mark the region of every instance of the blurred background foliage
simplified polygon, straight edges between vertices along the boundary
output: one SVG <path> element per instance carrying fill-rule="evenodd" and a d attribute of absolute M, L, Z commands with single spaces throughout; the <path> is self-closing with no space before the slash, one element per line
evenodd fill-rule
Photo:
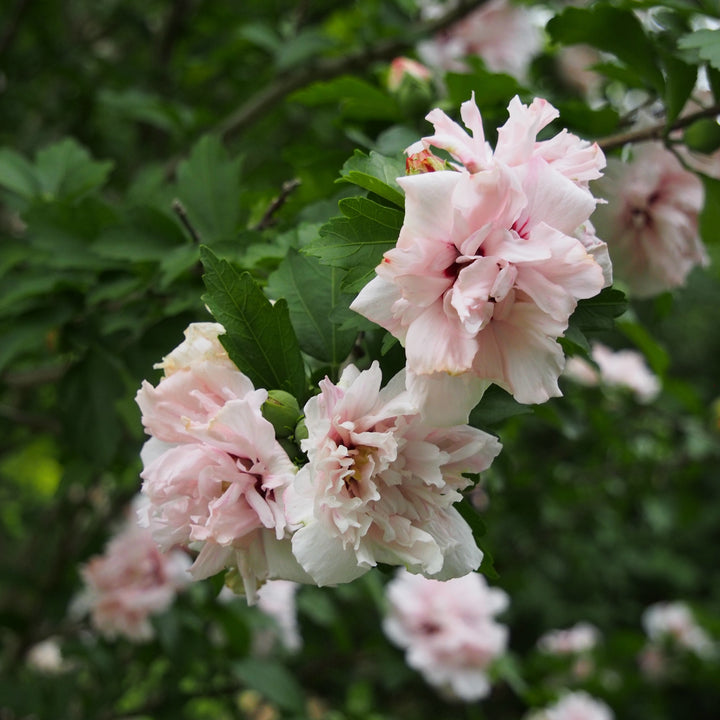
<path fill-rule="evenodd" d="M 142 378 L 158 379 L 153 364 L 177 345 L 188 322 L 206 319 L 198 241 L 270 287 L 283 281 L 275 272 L 289 253 L 315 239 L 319 225 L 338 214 L 338 200 L 361 191 L 336 179 L 355 148 L 401 158 L 405 146 L 429 130 L 423 115 L 438 104 L 453 114 L 474 90 L 491 141 L 511 96 L 544 96 L 561 110 L 560 126 L 592 139 L 624 132 L 634 118 L 620 98 L 639 97 L 638 106 L 660 102 L 670 123 L 678 117 L 702 67 L 718 102 L 717 35 L 692 41 L 693 18 L 718 19 L 720 8 L 713 0 L 526 5 L 549 22 L 544 44 L 523 80 L 491 70 L 478 58 L 426 85 L 406 83 L 399 92 L 387 89 L 388 62 L 482 3 L 464 1 L 434 20 L 423 19 L 414 0 L 216 2 L 137 0 L 7 1 L 0 10 L 0 542 L 0 718 L 325 718 L 332 720 L 419 718 L 515 718 L 552 697 L 551 667 L 533 649 L 542 632 L 587 619 L 605 636 L 591 677 L 574 681 L 565 667 L 552 669 L 563 683 L 586 687 L 614 707 L 617 717 L 680 718 L 714 719 L 720 699 L 718 667 L 684 655 L 669 680 L 652 683 L 639 675 L 640 613 L 653 602 L 680 599 L 689 602 L 709 632 L 720 639 L 718 434 L 720 420 L 716 308 L 720 305 L 717 180 L 704 178 L 708 199 L 701 226 L 713 265 L 692 274 L 686 288 L 633 305 L 615 329 L 594 334 L 614 347 L 637 347 L 663 381 L 664 392 L 653 405 L 640 405 L 628 394 L 564 383 L 565 396 L 524 413 L 501 394 L 479 422 L 502 439 L 504 450 L 475 493 L 498 577 L 491 581 L 510 593 L 511 652 L 490 699 L 472 705 L 447 702 L 424 683 L 382 635 L 384 573 L 377 571 L 339 589 L 300 588 L 297 601 L 304 648 L 295 655 L 277 648 L 258 658 L 252 638 L 269 620 L 242 602 L 219 603 L 217 579 L 196 584 L 156 621 L 156 640 L 141 645 L 101 639 L 67 610 L 80 585 L 78 565 L 102 549 L 123 507 L 138 492 L 142 430 L 133 398 Z M 582 41 L 602 51 L 600 94 L 592 103 L 560 74 L 560 48 Z M 59 642 L 64 660 L 61 671 L 44 672 L 25 662 L 30 648 L 50 637 Z M 402 364 L 401 348 L 395 346 L 384 362 Z M 383 338 L 368 330 L 367 344 Z"/>

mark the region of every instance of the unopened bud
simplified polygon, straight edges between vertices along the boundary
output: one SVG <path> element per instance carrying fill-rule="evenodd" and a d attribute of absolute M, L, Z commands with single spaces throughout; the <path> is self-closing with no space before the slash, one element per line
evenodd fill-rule
<path fill-rule="evenodd" d="M 268 398 L 262 406 L 261 410 L 263 417 L 271 423 L 275 429 L 276 437 L 281 438 L 285 438 L 290 437 L 293 433 L 297 423 L 302 414 L 297 401 L 295 397 L 289 393 L 281 390 L 271 390 L 268 394 Z"/>
<path fill-rule="evenodd" d="M 397 57 L 391 62 L 387 79 L 387 86 L 390 91 L 397 91 L 400 87 L 404 79 L 409 78 L 416 81 L 425 82 L 429 82 L 432 76 L 430 70 L 422 64 L 416 61 L 406 57 Z"/>
<path fill-rule="evenodd" d="M 422 151 L 409 155 L 406 160 L 406 175 L 412 175 L 452 169 L 450 165 L 444 160 L 433 153 L 429 150 L 422 150 Z"/>
<path fill-rule="evenodd" d="M 304 417 L 300 419 L 295 428 L 294 435 L 295 439 L 298 444 L 303 440 L 309 438 L 309 433 L 305 421 Z"/>

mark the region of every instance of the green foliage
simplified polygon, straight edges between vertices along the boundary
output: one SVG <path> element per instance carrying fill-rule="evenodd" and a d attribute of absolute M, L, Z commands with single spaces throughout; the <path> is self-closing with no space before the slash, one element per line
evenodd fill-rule
<path fill-rule="evenodd" d="M 301 587 L 296 596 L 303 647 L 295 654 L 281 645 L 278 625 L 242 598 L 225 598 L 222 574 L 187 588 L 167 612 L 153 617 L 154 639 L 139 644 L 99 637 L 84 617 L 68 612 L 82 586 L 80 566 L 101 551 L 141 483 L 139 452 L 146 437 L 133 398 L 143 379 L 159 380 L 153 365 L 178 344 L 188 323 L 213 317 L 227 328 L 222 340 L 235 364 L 259 387 L 286 391 L 294 398 L 277 423 L 297 454 L 304 423 L 294 424 L 319 378 L 378 358 L 387 378 L 405 364 L 401 344 L 348 309 L 397 239 L 403 222 L 404 147 L 431 131 L 423 115 L 439 106 L 454 118 L 474 91 L 491 144 L 511 98 L 545 97 L 561 111 L 556 123 L 591 141 L 631 131 L 642 110 L 651 110 L 671 141 L 708 155 L 718 149 L 717 113 L 695 82 L 703 69 L 716 103 L 720 98 L 719 31 L 705 26 L 720 15 L 718 1 L 598 2 L 579 8 L 548 2 L 547 40 L 524 78 L 493 71 L 477 56 L 401 93 L 386 89 L 387 63 L 400 54 L 412 56 L 428 25 L 415 0 L 211 3 L 151 0 L 31 3 L 15 0 L 0 11 L 0 282 L 0 615 L 0 717 L 15 718 L 224 720 L 240 717 L 330 720 L 477 719 L 515 720 L 548 703 L 564 688 L 583 689 L 606 700 L 619 718 L 715 718 L 718 704 L 718 664 L 668 646 L 668 675 L 648 681 L 637 669 L 644 644 L 641 613 L 652 602 L 684 598 L 716 641 L 720 636 L 720 585 L 716 571 L 719 439 L 716 363 L 720 346 L 711 310 L 720 303 L 717 272 L 720 180 L 702 175 L 706 203 L 698 222 L 713 265 L 690 276 L 687 287 L 641 302 L 612 287 L 579 303 L 561 343 L 567 354 L 587 355 L 593 340 L 640 351 L 664 385 L 659 399 L 646 407 L 621 387 L 583 387 L 561 378 L 562 396 L 540 406 L 524 406 L 493 385 L 470 415 L 470 425 L 497 433 L 504 451 L 457 507 L 486 556 L 480 570 L 510 594 L 510 653 L 491 669 L 494 692 L 480 703 L 460 705 L 428 686 L 382 633 L 388 566 L 338 588 Z M 579 677 L 569 658 L 550 658 L 535 647 L 543 631 L 593 621 L 604 635 L 589 675 Z M 597 51 L 596 86 L 588 96 L 560 73 L 562 47 L 580 44 Z M 63 663 L 52 671 L 31 665 L 31 647 L 48 637 L 59 645 Z M 700 102 L 705 116 L 684 119 Z M 477 4 L 460 0 L 458 16 Z"/>
<path fill-rule="evenodd" d="M 227 261 L 217 258 L 207 247 L 201 247 L 201 258 L 205 271 L 203 278 L 208 292 L 202 297 L 216 320 L 223 325 L 226 331 L 221 340 L 231 359 L 253 382 L 259 388 L 285 390 L 303 400 L 307 394 L 304 367 L 297 339 L 290 320 L 287 301 L 283 299 L 272 305 L 248 273 L 239 274 Z"/>

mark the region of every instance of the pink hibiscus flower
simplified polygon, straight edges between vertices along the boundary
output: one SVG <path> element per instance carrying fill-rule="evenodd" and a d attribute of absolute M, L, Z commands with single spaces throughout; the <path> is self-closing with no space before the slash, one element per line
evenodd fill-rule
<path fill-rule="evenodd" d="M 595 296 L 606 283 L 602 268 L 575 234 L 585 225 L 596 204 L 587 183 L 598 175 L 604 159 L 600 150 L 566 133 L 538 143 L 535 135 L 556 116 L 556 110 L 540 99 L 527 108 L 516 99 L 510 104 L 510 118 L 502 129 L 494 155 L 485 140 L 479 112 L 473 101 L 463 104 L 461 112 L 472 138 L 438 109 L 428 115 L 437 132 L 409 149 L 414 152 L 433 146 L 447 150 L 461 164 L 458 171 L 437 171 L 397 179 L 406 193 L 405 218 L 396 247 L 386 253 L 376 273 L 350 307 L 390 331 L 405 345 L 410 386 L 426 399 L 445 394 L 445 408 L 433 405 L 427 415 L 462 423 L 491 381 L 510 391 L 520 403 L 538 403 L 560 394 L 557 381 L 565 359 L 558 342 L 579 299 Z"/>
<path fill-rule="evenodd" d="M 309 458 L 284 497 L 289 518 L 300 525 L 292 537 L 293 553 L 318 586 L 349 582 L 379 563 L 406 566 L 418 572 L 447 578 L 478 568 L 483 556 L 474 541 L 469 527 L 453 506 L 470 482 L 462 473 L 477 473 L 487 468 L 501 449 L 496 438 L 466 425 L 439 430 L 425 424 L 405 386 L 404 373 L 397 375 L 382 390 L 380 365 L 376 364 L 362 373 L 353 366 L 346 368 L 337 386 L 326 379 L 320 383 L 321 393 L 307 402 L 305 412 L 309 437 L 301 443 Z"/>
<path fill-rule="evenodd" d="M 295 475 L 294 465 L 275 438 L 273 426 L 262 416 L 261 407 L 267 396 L 266 390 L 255 390 L 250 380 L 231 363 L 218 339 L 222 326 L 205 323 L 192 325 L 186 332 L 187 340 L 164 361 L 166 375 L 155 388 L 145 381 L 137 396 L 146 429 L 153 435 L 143 450 L 143 492 L 151 502 L 143 517 L 161 547 L 189 543 L 200 551 L 190 571 L 195 579 L 203 579 L 229 566 L 238 569 L 250 603 L 254 601 L 257 587 L 269 577 L 305 577 L 292 556 L 282 497 Z"/>
<path fill-rule="evenodd" d="M 483 576 L 473 573 L 443 582 L 411 574 L 403 570 L 387 585 L 386 593 L 390 608 L 382 626 L 386 634 L 395 644 L 405 649 L 407 664 L 421 673 L 427 682 L 453 697 L 471 701 L 485 697 L 490 691 L 490 682 L 487 674 L 490 664 L 507 650 L 508 629 L 496 621 L 495 616 L 507 608 L 509 598 L 503 590 L 488 587 Z"/>
<path fill-rule="evenodd" d="M 92 624 L 104 637 L 113 638 L 119 635 L 138 641 L 150 639 L 154 633 L 149 619 L 151 615 L 162 612 L 170 606 L 179 590 L 186 586 L 190 579 L 186 572 L 191 561 L 183 551 L 172 550 L 165 554 L 161 553 L 149 530 L 139 527 L 134 515 L 108 543 L 103 554 L 94 557 L 80 569 L 86 588 L 74 604 L 74 611 L 89 611 Z"/>
<path fill-rule="evenodd" d="M 683 285 L 693 267 L 707 265 L 709 260 L 698 234 L 698 217 L 704 203 L 704 190 L 701 182 L 695 174 L 684 169 L 676 157 L 660 143 L 644 143 L 635 150 L 632 161 L 627 163 L 611 158 L 605 179 L 597 183 L 597 188 L 609 202 L 599 207 L 593 219 L 601 234 L 608 242 L 616 277 L 626 283 L 630 292 L 638 298 L 646 298 Z"/>

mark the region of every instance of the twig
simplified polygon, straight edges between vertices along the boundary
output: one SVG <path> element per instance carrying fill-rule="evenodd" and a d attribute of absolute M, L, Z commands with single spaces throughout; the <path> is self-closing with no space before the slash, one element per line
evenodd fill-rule
<path fill-rule="evenodd" d="M 179 218 L 183 225 L 191 236 L 194 242 L 199 245 L 202 244 L 201 237 L 191 222 L 182 203 L 179 199 L 174 199 L 172 203 L 172 208 Z"/>
<path fill-rule="evenodd" d="M 678 118 L 668 127 L 664 121 L 645 127 L 609 136 L 598 140 L 597 144 L 605 151 L 621 147 L 628 143 L 649 140 L 660 140 L 674 130 L 678 130 L 687 127 L 699 119 L 720 115 L 720 103 L 708 107 Z"/>
<path fill-rule="evenodd" d="M 380 42 L 376 45 L 343 56 L 324 58 L 283 75 L 251 97 L 242 105 L 218 124 L 214 130 L 227 139 L 252 124 L 266 112 L 291 93 L 315 81 L 331 79 L 352 71 L 365 69 L 374 62 L 392 59 L 402 52 L 414 46 L 418 40 L 438 32 L 453 24 L 484 4 L 488 0 L 461 0 L 456 6 L 444 15 L 431 21 L 418 22 L 411 25 L 401 38 L 394 38 Z"/>
<path fill-rule="evenodd" d="M 254 230 L 262 230 L 267 228 L 274 224 L 274 215 L 285 203 L 290 195 L 301 183 L 300 179 L 294 177 L 294 179 L 284 182 L 281 188 L 280 194 L 272 200 L 261 219 L 255 226 Z"/>

